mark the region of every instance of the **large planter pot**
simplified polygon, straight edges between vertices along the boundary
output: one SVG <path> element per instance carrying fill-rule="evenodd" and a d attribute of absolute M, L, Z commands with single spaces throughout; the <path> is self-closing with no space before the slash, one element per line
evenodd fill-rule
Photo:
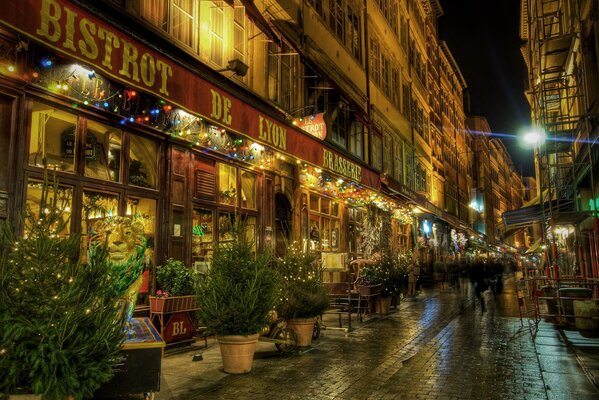
<path fill-rule="evenodd" d="M 379 284 L 377 285 L 360 285 L 358 286 L 358 290 L 361 296 L 366 296 L 364 297 L 370 296 L 374 296 L 380 294 L 381 289 L 381 285 Z"/>
<path fill-rule="evenodd" d="M 169 313 L 185 311 L 192 311 L 197 309 L 196 302 L 196 295 L 189 295 L 187 296 L 180 296 L 160 297 L 150 296 L 150 311 L 153 313 Z"/>
<path fill-rule="evenodd" d="M 253 358 L 259 336 L 258 333 L 251 335 L 236 335 L 218 336 L 217 338 L 220 347 L 224 372 L 232 374 L 243 374 L 248 373 L 252 370 Z"/>
<path fill-rule="evenodd" d="M 376 313 L 381 315 L 385 315 L 389 314 L 390 307 L 391 301 L 391 297 L 383 297 L 379 296 L 375 302 L 375 311 Z"/>
<path fill-rule="evenodd" d="M 311 317 L 312 318 L 303 318 L 291 319 L 287 321 L 287 327 L 295 332 L 297 337 L 297 347 L 303 348 L 311 346 L 312 339 L 314 330 L 315 318 Z"/>

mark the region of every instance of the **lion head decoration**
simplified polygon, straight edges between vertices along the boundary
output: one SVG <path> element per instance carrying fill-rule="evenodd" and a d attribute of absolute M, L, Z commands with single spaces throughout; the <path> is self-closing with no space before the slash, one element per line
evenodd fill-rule
<path fill-rule="evenodd" d="M 118 216 L 112 216 L 99 221 L 94 227 L 93 242 L 105 244 L 108 250 L 108 258 L 114 278 L 114 293 L 116 297 L 123 298 L 126 304 L 125 311 L 128 323 L 130 324 L 142 281 L 142 274 L 146 265 L 146 258 L 147 242 L 145 236 L 145 225 L 143 219 Z"/>

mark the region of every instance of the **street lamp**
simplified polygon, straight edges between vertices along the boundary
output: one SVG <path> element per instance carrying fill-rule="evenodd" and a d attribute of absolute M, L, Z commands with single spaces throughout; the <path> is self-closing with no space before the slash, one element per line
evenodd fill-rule
<path fill-rule="evenodd" d="M 540 147 L 545 143 L 546 137 L 545 131 L 538 127 L 534 127 L 523 133 L 522 138 L 525 144 L 533 147 L 534 155 L 538 164 L 539 200 L 539 206 L 542 212 L 541 227 L 544 242 L 547 243 L 547 230 L 545 224 L 545 211 L 543 205 L 543 173 L 541 156 L 540 151 Z M 559 279 L 559 274 L 557 262 L 557 244 L 555 240 L 554 225 L 553 218 L 550 222 L 552 228 L 552 241 L 551 246 L 552 264 L 551 266 L 553 270 L 554 278 Z M 545 245 L 546 265 L 546 274 L 548 278 L 551 278 L 549 263 L 549 253 Z"/>

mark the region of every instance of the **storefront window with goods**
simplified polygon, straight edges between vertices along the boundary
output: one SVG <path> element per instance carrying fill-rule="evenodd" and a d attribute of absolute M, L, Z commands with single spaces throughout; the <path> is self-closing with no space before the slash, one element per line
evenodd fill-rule
<path fill-rule="evenodd" d="M 29 117 L 29 141 L 27 151 L 27 169 L 28 183 L 25 195 L 28 206 L 35 211 L 39 207 L 42 191 L 43 166 L 47 166 L 52 181 L 55 177 L 60 183 L 59 193 L 63 194 L 62 205 L 63 215 L 69 219 L 62 234 L 78 231 L 82 236 L 80 257 L 84 263 L 88 247 L 99 226 L 108 218 L 120 216 L 142 220 L 149 250 L 146 262 L 154 263 L 155 231 L 157 205 L 160 195 L 158 191 L 158 157 L 160 145 L 156 140 L 145 137 L 121 126 L 93 120 L 90 113 L 80 113 L 72 109 L 68 111 L 44 102 L 32 100 Z M 148 288 L 149 276 L 146 275 L 144 289 Z"/>
<path fill-rule="evenodd" d="M 201 272 L 206 272 L 211 263 L 215 246 L 221 246 L 232 241 L 232 231 L 237 219 L 241 218 L 246 230 L 246 237 L 252 244 L 254 252 L 259 245 L 257 208 L 258 202 L 258 195 L 257 191 L 259 176 L 255 173 L 231 164 L 218 163 L 216 168 L 218 172 L 218 206 L 214 207 L 213 203 L 209 201 L 198 201 L 193 211 L 191 234 L 192 238 L 191 247 L 192 266 Z M 202 193 L 196 194 L 196 198 L 202 198 L 210 188 L 205 188 Z M 196 171 L 197 176 L 203 176 L 204 171 Z M 199 182 L 200 187 L 196 189 L 202 191 L 202 186 Z"/>

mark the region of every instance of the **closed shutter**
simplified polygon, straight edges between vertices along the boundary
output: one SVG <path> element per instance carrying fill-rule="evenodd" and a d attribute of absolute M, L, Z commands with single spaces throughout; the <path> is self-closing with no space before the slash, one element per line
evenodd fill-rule
<path fill-rule="evenodd" d="M 213 161 L 204 159 L 196 156 L 194 165 L 195 169 L 194 195 L 197 199 L 201 200 L 214 202 L 216 194 L 216 186 L 215 165 Z"/>

